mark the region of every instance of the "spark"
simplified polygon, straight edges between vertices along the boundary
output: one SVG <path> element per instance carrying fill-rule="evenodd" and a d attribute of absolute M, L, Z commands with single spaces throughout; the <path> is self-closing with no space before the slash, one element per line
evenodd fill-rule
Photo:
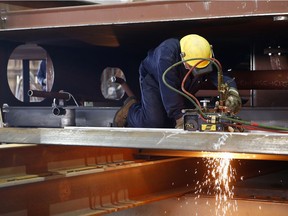
<path fill-rule="evenodd" d="M 234 196 L 234 188 L 232 185 L 233 181 L 236 181 L 236 173 L 235 169 L 233 169 L 231 165 L 232 155 L 228 153 L 222 153 L 220 157 L 209 157 L 203 158 L 205 164 L 207 169 L 206 173 L 204 175 L 204 181 L 200 182 L 198 181 L 195 188 L 196 199 L 200 197 L 205 191 L 207 195 L 215 195 L 215 214 L 218 216 L 224 216 L 230 211 L 237 211 L 237 204 L 236 200 L 233 205 L 232 200 Z"/>

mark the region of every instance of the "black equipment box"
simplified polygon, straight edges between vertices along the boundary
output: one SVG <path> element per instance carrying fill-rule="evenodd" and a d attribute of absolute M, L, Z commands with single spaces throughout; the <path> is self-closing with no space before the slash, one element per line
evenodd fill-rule
<path fill-rule="evenodd" d="M 193 131 L 209 131 L 213 132 L 220 131 L 224 131 L 225 129 L 224 124 L 223 126 L 222 122 L 219 122 L 219 114 L 215 113 L 212 113 L 206 114 L 209 118 L 209 122 L 205 121 L 197 112 L 186 112 L 183 117 L 184 125 L 184 130 Z"/>

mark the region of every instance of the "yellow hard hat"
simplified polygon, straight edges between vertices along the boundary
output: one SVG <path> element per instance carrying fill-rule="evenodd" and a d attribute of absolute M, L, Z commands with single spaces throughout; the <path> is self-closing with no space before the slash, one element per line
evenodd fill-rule
<path fill-rule="evenodd" d="M 186 60 L 193 58 L 211 58 L 212 54 L 211 47 L 208 41 L 204 38 L 196 34 L 190 34 L 185 36 L 180 40 L 180 42 L 181 54 L 183 59 Z M 204 61 L 197 65 L 197 68 L 203 68 L 207 66 L 210 62 L 208 61 Z M 190 60 L 192 61 L 187 61 L 187 63 L 191 66 L 193 66 L 202 60 Z"/>

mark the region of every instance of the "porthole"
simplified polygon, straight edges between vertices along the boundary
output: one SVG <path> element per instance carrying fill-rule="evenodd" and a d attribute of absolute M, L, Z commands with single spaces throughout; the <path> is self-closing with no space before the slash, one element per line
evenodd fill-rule
<path fill-rule="evenodd" d="M 123 80 L 123 81 L 127 81 L 126 80 L 125 76 L 122 70 L 118 68 L 108 67 L 104 69 L 101 76 L 101 90 L 102 94 L 105 99 L 115 100 L 119 100 L 122 99 L 125 93 L 125 92 L 120 83 L 116 81 L 116 78 L 119 78 Z"/>
<path fill-rule="evenodd" d="M 23 102 L 40 102 L 45 98 L 33 97 L 28 97 L 28 90 L 47 91 L 51 91 L 53 85 L 54 79 L 54 72 L 53 65 L 51 59 L 45 49 L 39 46 L 32 44 L 27 44 L 16 47 L 9 58 L 7 71 L 8 83 L 11 91 L 17 99 Z"/>

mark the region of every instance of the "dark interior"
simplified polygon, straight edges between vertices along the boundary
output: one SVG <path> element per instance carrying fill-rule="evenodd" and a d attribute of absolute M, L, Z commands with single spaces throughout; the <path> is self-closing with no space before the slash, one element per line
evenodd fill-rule
<path fill-rule="evenodd" d="M 180 38 L 186 34 L 195 33 L 204 36 L 213 45 L 215 56 L 221 63 L 224 69 L 232 69 L 233 77 L 239 71 L 250 71 L 253 66 L 250 60 L 256 56 L 264 56 L 262 60 L 257 62 L 258 65 L 264 64 L 268 60 L 268 56 L 264 54 L 264 49 L 270 46 L 276 46 L 287 47 L 287 21 L 274 21 L 272 16 L 257 16 L 255 17 L 242 17 L 231 19 L 227 18 L 174 21 L 120 24 L 110 25 L 78 26 L 80 27 L 43 28 L 26 30 L 16 30 L 1 32 L 0 38 L 1 42 L 1 104 L 6 103 L 10 105 L 31 105 L 19 101 L 12 96 L 6 81 L 6 72 L 7 62 L 12 51 L 19 45 L 27 43 L 35 43 L 47 50 L 53 62 L 55 73 L 55 79 L 52 91 L 64 90 L 69 92 L 79 98 L 87 98 L 99 103 L 107 103 L 113 105 L 119 105 L 119 102 L 105 100 L 101 94 L 99 89 L 101 72 L 107 67 L 118 67 L 122 69 L 126 75 L 127 81 L 133 91 L 139 96 L 138 73 L 138 68 L 141 61 L 145 56 L 148 50 L 156 46 L 163 40 L 167 38 L 174 37 Z M 51 105 L 51 99 L 47 99 L 35 105 Z"/>

